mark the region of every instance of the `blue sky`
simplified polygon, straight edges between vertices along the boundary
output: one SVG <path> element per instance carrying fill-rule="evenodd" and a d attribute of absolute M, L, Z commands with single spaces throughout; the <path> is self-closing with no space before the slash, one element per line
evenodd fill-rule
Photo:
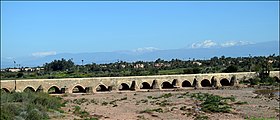
<path fill-rule="evenodd" d="M 103 52 L 123 50 L 164 49 L 172 49 L 194 47 L 200 47 L 206 44 L 211 46 L 220 45 L 225 45 L 233 43 L 254 43 L 268 41 L 279 41 L 279 2 L 2 2 L 1 25 L 1 41 L 2 57 L 12 58 L 22 56 L 42 56 L 51 54 L 64 53 L 99 52 Z"/>

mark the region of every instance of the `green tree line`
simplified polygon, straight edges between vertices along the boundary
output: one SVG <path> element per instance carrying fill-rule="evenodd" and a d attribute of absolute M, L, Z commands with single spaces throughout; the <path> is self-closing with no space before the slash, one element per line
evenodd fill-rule
<path fill-rule="evenodd" d="M 174 59 L 167 61 L 160 58 L 154 61 L 140 61 L 132 62 L 120 61 L 112 63 L 100 64 L 93 63 L 89 64 L 81 65 L 74 64 L 74 63 L 71 59 L 67 60 L 62 58 L 61 60 L 55 60 L 42 66 L 45 69 L 36 71 L 29 71 L 11 72 L 7 71 L 1 72 L 1 79 L 8 79 L 47 78 L 55 78 L 78 77 L 107 77 L 130 76 L 158 75 L 173 74 L 187 74 L 210 73 L 219 73 L 226 72 L 224 73 L 239 72 L 257 72 L 264 76 L 268 72 L 274 70 L 279 70 L 280 63 L 279 62 L 280 56 L 275 56 L 274 54 L 269 56 L 239 57 L 235 58 L 222 56 L 220 57 L 213 57 L 207 60 L 200 60 L 192 59 L 186 60 Z"/>

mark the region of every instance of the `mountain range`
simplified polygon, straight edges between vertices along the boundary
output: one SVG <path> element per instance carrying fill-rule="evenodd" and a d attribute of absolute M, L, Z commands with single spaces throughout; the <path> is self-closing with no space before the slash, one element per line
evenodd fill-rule
<path fill-rule="evenodd" d="M 96 63 L 107 63 L 121 61 L 133 62 L 134 61 L 154 61 L 159 58 L 166 60 L 176 59 L 187 60 L 195 58 L 196 59 L 208 59 L 215 56 L 219 57 L 223 55 L 227 57 L 248 57 L 249 55 L 254 56 L 266 56 L 274 54 L 279 56 L 279 41 L 271 41 L 267 42 L 264 42 L 252 44 L 239 45 L 233 46 L 221 47 L 206 47 L 188 48 L 174 49 L 164 50 L 154 49 L 148 48 L 150 49 L 144 49 L 129 51 L 125 51 L 103 52 L 81 53 L 63 53 L 52 55 L 40 57 L 36 56 L 23 57 L 15 58 L 20 67 L 30 67 L 41 66 L 46 63 L 48 63 L 54 60 L 63 58 L 67 59 L 71 59 L 77 64 L 82 64 L 82 60 L 84 61 L 83 64 Z M 1 68 L 14 67 L 14 60 L 9 59 L 1 57 Z"/>

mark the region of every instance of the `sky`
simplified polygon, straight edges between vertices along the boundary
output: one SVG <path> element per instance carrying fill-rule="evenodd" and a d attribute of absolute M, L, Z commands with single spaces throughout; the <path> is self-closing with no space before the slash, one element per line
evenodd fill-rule
<path fill-rule="evenodd" d="M 62 53 L 107 52 L 125 50 L 134 50 L 168 49 L 191 48 L 208 47 L 220 45 L 221 46 L 229 46 L 237 44 L 246 44 L 270 41 L 279 41 L 279 2 L 182 2 L 6 2 L 2 2 L 1 11 L 1 57 L 8 58 L 12 58 L 24 56 L 44 56 Z"/>

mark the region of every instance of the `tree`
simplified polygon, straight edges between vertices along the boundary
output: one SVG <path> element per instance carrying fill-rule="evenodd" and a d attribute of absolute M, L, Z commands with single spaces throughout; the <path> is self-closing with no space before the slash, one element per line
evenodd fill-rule
<path fill-rule="evenodd" d="M 25 75 L 21 72 L 17 73 L 17 78 L 21 78 Z"/>
<path fill-rule="evenodd" d="M 61 60 L 55 60 L 50 63 L 46 63 L 44 66 L 44 68 L 48 71 L 65 71 L 65 70 L 67 71 L 72 68 L 74 67 L 74 62 L 71 62 L 73 61 L 69 59 L 67 62 L 63 57 Z"/>
<path fill-rule="evenodd" d="M 222 71 L 228 73 L 234 72 L 237 72 L 238 69 L 237 66 L 233 65 L 228 66 L 225 70 Z"/>

